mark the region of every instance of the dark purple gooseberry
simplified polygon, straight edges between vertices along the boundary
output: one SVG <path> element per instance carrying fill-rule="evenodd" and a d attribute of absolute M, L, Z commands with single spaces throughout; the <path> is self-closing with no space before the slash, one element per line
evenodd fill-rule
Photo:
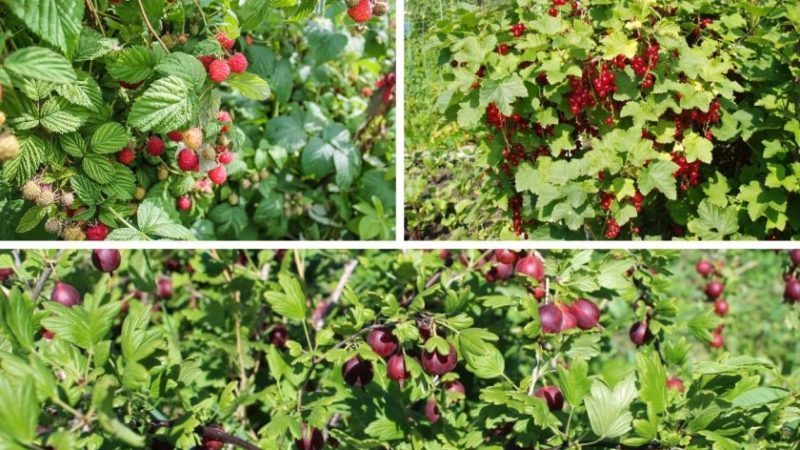
<path fill-rule="evenodd" d="M 81 297 L 77 290 L 69 284 L 57 281 L 51 294 L 50 299 L 63 305 L 69 307 L 75 306 L 81 303 Z"/>
<path fill-rule="evenodd" d="M 578 299 L 572 303 L 571 308 L 572 312 L 575 317 L 577 322 L 577 326 L 583 330 L 588 330 L 594 327 L 599 323 L 600 311 L 597 305 L 592 301 L 585 299 Z"/>
<path fill-rule="evenodd" d="M 305 422 L 301 426 L 301 437 L 295 441 L 295 443 L 297 450 L 321 450 L 325 444 L 325 440 L 322 432 L 317 428 L 308 426 Z"/>
<path fill-rule="evenodd" d="M 564 399 L 562 393 L 558 387 L 550 385 L 552 386 L 545 386 L 535 391 L 533 395 L 546 401 L 548 408 L 552 411 L 559 411 L 563 409 L 564 403 Z"/>
<path fill-rule="evenodd" d="M 546 304 L 538 306 L 542 333 L 558 333 L 561 329 L 563 318 L 562 314 L 558 307 L 553 304 Z"/>
<path fill-rule="evenodd" d="M 429 373 L 433 375 L 442 375 L 451 371 L 456 367 L 458 359 L 456 350 L 451 344 L 449 354 L 443 355 L 434 349 L 433 351 L 424 351 L 421 358 L 421 363 L 424 369 Z"/>
<path fill-rule="evenodd" d="M 367 337 L 367 342 L 375 353 L 384 358 L 395 353 L 399 345 L 398 339 L 393 335 L 391 329 L 387 328 L 376 328 L 369 333 Z"/>
<path fill-rule="evenodd" d="M 647 321 L 641 321 L 633 324 L 629 332 L 629 335 L 632 342 L 638 346 L 644 345 L 645 344 L 652 340 L 653 336 L 650 330 Z"/>
<path fill-rule="evenodd" d="M 351 385 L 357 387 L 363 387 L 369 384 L 372 380 L 374 375 L 372 363 L 367 360 L 363 360 L 356 356 L 346 362 L 342 369 L 343 376 L 346 382 Z"/>
<path fill-rule="evenodd" d="M 97 249 L 92 251 L 92 255 L 91 257 L 93 264 L 98 271 L 109 273 L 113 272 L 120 266 L 121 260 L 121 255 L 119 250 L 111 249 Z"/>

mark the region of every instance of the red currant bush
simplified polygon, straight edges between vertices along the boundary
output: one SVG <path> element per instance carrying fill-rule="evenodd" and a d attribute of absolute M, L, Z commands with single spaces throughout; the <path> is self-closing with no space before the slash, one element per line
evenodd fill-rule
<path fill-rule="evenodd" d="M 605 2 L 522 0 L 505 5 L 466 10 L 454 9 L 422 38 L 412 41 L 411 51 L 425 52 L 430 41 L 437 43 L 439 69 L 448 84 L 437 87 L 439 112 L 446 124 L 455 123 L 484 156 L 474 173 L 488 178 L 479 186 L 509 218 L 507 229 L 524 238 L 619 239 L 704 239 L 787 238 L 800 235 L 800 222 L 794 221 L 789 206 L 800 199 L 792 173 L 800 143 L 798 76 L 800 25 L 789 17 L 793 7 L 780 1 L 755 24 L 744 20 L 739 5 L 727 2 L 692 5 L 675 1 L 643 4 L 633 1 Z M 481 208 L 489 213 L 458 216 L 482 224 L 494 210 Z M 434 143 L 451 128 L 430 132 L 427 142 Z M 777 44 L 766 47 L 756 42 L 763 39 Z"/>

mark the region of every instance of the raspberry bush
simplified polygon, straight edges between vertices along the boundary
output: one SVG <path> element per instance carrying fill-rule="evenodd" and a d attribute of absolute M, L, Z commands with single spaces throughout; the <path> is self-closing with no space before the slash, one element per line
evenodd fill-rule
<path fill-rule="evenodd" d="M 262 2 L 131 0 L 10 1 L 0 4 L 0 163 L 4 175 L 0 187 L 0 208 L 5 219 L 0 232 L 2 239 L 216 239 L 220 238 L 303 239 L 377 238 L 390 233 L 392 201 L 385 192 L 392 191 L 393 89 L 384 80 L 393 77 L 392 35 L 386 3 L 369 1 L 360 7 L 364 19 L 357 23 L 348 16 L 344 0 L 323 7 L 312 1 Z M 375 95 L 364 95 L 363 88 L 375 88 Z"/>
<path fill-rule="evenodd" d="M 494 238 L 509 229 L 517 236 L 531 238 L 609 239 L 789 239 L 798 235 L 797 153 L 800 148 L 800 19 L 797 2 L 778 0 L 761 5 L 740 1 L 672 2 L 521 0 L 508 4 L 474 8 L 451 7 L 452 13 L 412 44 L 439 49 L 439 67 L 448 83 L 437 102 L 446 123 L 455 122 L 485 154 L 486 187 L 512 223 L 494 231 Z"/>
<path fill-rule="evenodd" d="M 800 440 L 800 361 L 797 338 L 800 327 L 800 290 L 796 286 L 800 253 L 761 251 L 698 252 L 606 251 L 361 251 L 197 251 L 2 251 L 0 261 L 0 449 L 52 448 L 251 449 L 396 448 L 530 449 L 795 448 Z"/>

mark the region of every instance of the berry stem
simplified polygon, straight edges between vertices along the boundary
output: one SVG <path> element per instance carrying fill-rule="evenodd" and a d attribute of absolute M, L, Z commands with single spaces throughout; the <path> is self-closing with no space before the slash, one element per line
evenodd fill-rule
<path fill-rule="evenodd" d="M 148 30 L 159 43 L 165 51 L 166 53 L 170 53 L 169 50 L 154 29 L 148 18 L 145 10 L 141 0 L 136 0 L 142 17 Z"/>

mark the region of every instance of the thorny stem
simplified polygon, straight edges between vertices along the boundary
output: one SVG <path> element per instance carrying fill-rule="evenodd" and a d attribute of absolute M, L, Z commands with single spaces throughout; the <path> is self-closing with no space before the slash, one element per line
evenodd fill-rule
<path fill-rule="evenodd" d="M 34 301 L 38 298 L 42 291 L 46 282 L 54 270 L 54 266 L 52 264 L 48 264 L 44 269 L 37 281 L 31 293 L 31 300 Z M 65 251 L 63 248 L 56 253 L 55 260 L 57 260 L 62 256 Z"/>

